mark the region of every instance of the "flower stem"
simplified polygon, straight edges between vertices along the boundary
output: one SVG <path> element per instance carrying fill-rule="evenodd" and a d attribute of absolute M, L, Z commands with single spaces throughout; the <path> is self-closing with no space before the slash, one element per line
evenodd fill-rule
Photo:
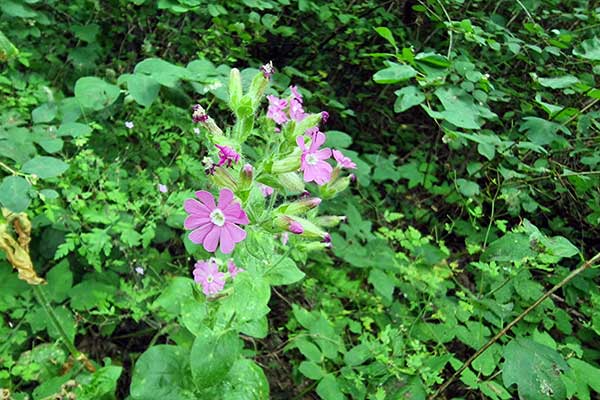
<path fill-rule="evenodd" d="M 86 355 L 80 352 L 70 340 L 65 330 L 61 324 L 56 314 L 52 308 L 45 294 L 40 285 L 31 285 L 33 289 L 33 292 L 39 304 L 43 307 L 50 319 L 53 325 L 61 337 L 64 344 L 74 359 L 82 363 L 85 368 L 90 372 L 95 372 L 95 368 Z"/>

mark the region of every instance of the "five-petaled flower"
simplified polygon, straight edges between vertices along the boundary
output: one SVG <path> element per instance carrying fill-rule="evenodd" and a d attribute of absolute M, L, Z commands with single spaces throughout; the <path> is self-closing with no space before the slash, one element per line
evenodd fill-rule
<path fill-rule="evenodd" d="M 228 168 L 232 163 L 236 163 L 240 160 L 240 155 L 232 148 L 228 146 L 223 146 L 216 144 L 215 145 L 219 150 L 219 155 L 220 159 L 216 166 L 221 166 L 225 164 Z"/>
<path fill-rule="evenodd" d="M 356 164 L 348 157 L 344 156 L 342 152 L 337 150 L 333 150 L 333 156 L 334 158 L 338 163 L 341 167 L 349 169 L 354 169 L 356 168 Z"/>
<path fill-rule="evenodd" d="M 285 110 L 288 104 L 287 100 L 278 98 L 272 95 L 267 96 L 269 103 L 267 111 L 267 117 L 274 121 L 278 124 L 282 124 L 288 121 L 288 118 L 285 112 Z"/>
<path fill-rule="evenodd" d="M 331 157 L 332 152 L 330 148 L 318 149 L 325 142 L 326 138 L 322 132 L 316 131 L 311 136 L 311 142 L 309 147 L 307 148 L 304 140 L 304 136 L 298 136 L 296 139 L 298 145 L 302 151 L 301 160 L 301 169 L 304 173 L 303 177 L 305 182 L 309 182 L 313 181 L 319 185 L 322 185 L 328 182 L 331 178 L 333 168 L 325 161 Z"/>
<path fill-rule="evenodd" d="M 214 259 L 208 259 L 210 260 L 196 262 L 193 272 L 194 280 L 202 285 L 203 291 L 205 295 L 210 296 L 217 294 L 224 288 L 225 282 L 225 274 L 219 271 L 217 263 Z"/>
<path fill-rule="evenodd" d="M 231 278 L 234 279 L 237 275 L 237 274 L 241 272 L 245 272 L 245 270 L 236 266 L 236 265 L 232 259 L 229 259 L 227 262 L 228 271 Z"/>
<path fill-rule="evenodd" d="M 212 194 L 202 190 L 196 192 L 196 196 L 200 201 L 193 199 L 187 199 L 184 203 L 184 209 L 189 214 L 184 223 L 185 228 L 192 231 L 189 235 L 189 239 L 194 243 L 203 245 L 206 251 L 214 252 L 220 244 L 220 250 L 227 255 L 232 252 L 236 243 L 243 241 L 246 237 L 246 232 L 236 224 L 245 225 L 249 223 L 248 217 L 239 203 L 235 202 L 233 192 L 228 189 L 221 189 L 217 205 Z"/>

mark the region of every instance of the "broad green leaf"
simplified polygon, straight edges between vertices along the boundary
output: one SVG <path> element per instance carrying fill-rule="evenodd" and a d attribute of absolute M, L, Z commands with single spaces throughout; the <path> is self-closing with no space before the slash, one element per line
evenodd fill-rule
<path fill-rule="evenodd" d="M 108 83 L 100 78 L 87 76 L 89 77 L 83 77 L 77 80 L 74 90 L 75 96 L 81 107 L 97 111 L 110 106 L 116 101 L 120 94 L 120 89 L 116 86 Z"/>
<path fill-rule="evenodd" d="M 458 127 L 468 129 L 479 129 L 481 125 L 480 121 L 481 117 L 480 112 L 473 102 L 473 98 L 460 88 L 451 86 L 449 87 L 445 86 L 437 89 L 435 93 L 445 109 L 441 112 L 441 116 L 447 121 Z"/>
<path fill-rule="evenodd" d="M 31 199 L 29 193 L 31 186 L 25 179 L 19 176 L 9 176 L 4 178 L 0 184 L 0 204 L 4 207 L 14 212 L 22 212 L 30 205 Z"/>
<path fill-rule="evenodd" d="M 92 376 L 91 380 L 84 385 L 79 386 L 75 392 L 79 399 L 110 399 L 115 398 L 117 383 L 122 372 L 123 368 L 119 366 L 111 365 L 107 365 L 97 370 Z"/>
<path fill-rule="evenodd" d="M 302 361 L 299 366 L 298 369 L 302 374 L 310 379 L 314 380 L 318 380 L 325 376 L 325 372 L 320 366 L 315 363 L 311 361 Z"/>
<path fill-rule="evenodd" d="M 556 133 L 558 132 L 562 132 L 567 135 L 571 134 L 569 130 L 562 125 L 536 117 L 524 117 L 524 121 L 519 128 L 520 133 L 521 132 L 525 131 L 529 140 L 535 144 L 541 146 L 549 145 L 554 142 L 563 142 L 566 140 Z"/>
<path fill-rule="evenodd" d="M 5 62 L 13 59 L 18 56 L 19 52 L 12 42 L 8 39 L 2 31 L 0 31 L 0 62 Z"/>
<path fill-rule="evenodd" d="M 218 385 L 205 389 L 197 394 L 197 399 L 220 399 L 243 400 L 264 400 L 269 399 L 269 385 L 262 368 L 251 360 L 244 358 L 240 358 L 232 366 L 224 381 Z"/>
<path fill-rule="evenodd" d="M 32 119 L 35 124 L 43 123 L 47 123 L 51 121 L 56 117 L 57 111 L 57 107 L 55 103 L 45 103 L 35 108 L 32 112 Z"/>
<path fill-rule="evenodd" d="M 49 300 L 58 303 L 62 302 L 67 298 L 73 282 L 73 275 L 70 269 L 68 260 L 64 259 L 47 273 L 46 277 L 48 284 L 42 289 L 46 291 Z"/>
<path fill-rule="evenodd" d="M 573 54 L 589 60 L 598 61 L 600 60 L 600 38 L 594 36 L 593 38 L 583 41 L 580 46 L 573 50 Z"/>
<path fill-rule="evenodd" d="M 416 76 L 416 70 L 410 66 L 406 65 L 389 62 L 388 67 L 375 73 L 373 77 L 374 81 L 381 84 L 392 84 L 404 81 Z"/>
<path fill-rule="evenodd" d="M 194 340 L 190 354 L 190 364 L 192 373 L 196 387 L 201 388 L 206 388 L 217 384 L 222 381 L 236 360 L 240 357 L 241 343 L 237 333 L 233 331 L 217 332 L 206 330 Z"/>
<path fill-rule="evenodd" d="M 40 178 L 45 179 L 56 177 L 61 175 L 68 169 L 69 165 L 63 161 L 53 157 L 42 156 L 38 156 L 23 164 L 22 171 L 30 174 L 34 174 Z"/>
<path fill-rule="evenodd" d="M 134 70 L 135 74 L 144 74 L 149 75 L 153 78 L 160 84 L 168 87 L 175 88 L 181 79 L 189 79 L 191 75 L 187 69 L 170 63 L 164 60 L 156 58 L 149 58 L 137 64 Z"/>
<path fill-rule="evenodd" d="M 269 269 L 265 276 L 271 285 L 287 285 L 295 283 L 302 279 L 305 275 L 296 265 L 296 264 L 293 260 L 289 258 L 285 258 L 275 266 Z"/>
<path fill-rule="evenodd" d="M 189 351 L 180 347 L 169 345 L 160 345 L 151 347 L 140 356 L 135 365 L 131 382 L 130 391 L 133 400 L 192 400 L 197 398 L 193 392 L 194 387 L 190 371 Z"/>
<path fill-rule="evenodd" d="M 390 302 L 392 301 L 392 297 L 395 286 L 393 280 L 384 272 L 379 269 L 371 269 L 369 274 L 368 281 L 374 286 L 376 293 L 380 295 L 385 301 Z"/>
<path fill-rule="evenodd" d="M 424 94 L 415 86 L 408 86 L 399 90 L 395 91 L 397 98 L 394 104 L 394 112 L 399 113 L 403 112 L 414 106 L 421 104 L 425 99 Z"/>
<path fill-rule="evenodd" d="M 549 78 L 538 78 L 538 81 L 542 86 L 547 87 L 554 89 L 561 89 L 569 87 L 579 82 L 579 79 L 572 75 L 565 75 L 565 76 Z"/>
<path fill-rule="evenodd" d="M 548 399 L 557 400 L 566 399 L 566 393 L 565 386 L 561 379 L 562 372 L 569 370 L 569 366 L 558 352 L 546 346 L 529 339 L 520 337 L 512 340 L 506 346 L 504 350 L 505 362 L 502 369 L 502 377 L 505 388 L 517 383 L 520 398 L 531 400 L 544 400 Z"/>
<path fill-rule="evenodd" d="M 316 363 L 322 363 L 323 358 L 322 354 L 318 347 L 308 340 L 303 338 L 299 338 L 294 341 L 295 345 L 298 349 L 307 359 Z"/>
<path fill-rule="evenodd" d="M 375 30 L 379 35 L 385 39 L 395 48 L 397 48 L 396 42 L 390 29 L 386 27 L 376 27 Z"/>
<path fill-rule="evenodd" d="M 480 193 L 480 189 L 479 185 L 475 182 L 460 178 L 456 180 L 456 184 L 458 188 L 459 192 L 468 198 L 472 198 Z"/>
<path fill-rule="evenodd" d="M 352 144 L 352 137 L 346 133 L 340 131 L 334 130 L 327 130 L 327 137 L 326 142 L 324 146 L 334 148 L 340 149 L 344 149 L 348 147 Z"/>
<path fill-rule="evenodd" d="M 339 387 L 336 377 L 332 374 L 328 374 L 318 383 L 316 390 L 317 394 L 324 400 L 344 400 L 345 398 Z"/>
<path fill-rule="evenodd" d="M 483 262 L 496 261 L 501 261 L 510 262 L 514 261 L 519 262 L 526 258 L 535 257 L 537 253 L 531 249 L 529 236 L 522 233 L 510 232 L 491 243 L 482 255 L 481 259 Z"/>
<path fill-rule="evenodd" d="M 127 80 L 127 86 L 130 94 L 137 103 L 145 107 L 149 107 L 159 95 L 160 84 L 151 76 L 140 74 L 132 74 Z"/>
<path fill-rule="evenodd" d="M 345 364 L 352 367 L 362 364 L 367 360 L 372 357 L 372 352 L 366 344 L 362 343 L 354 347 L 347 352 L 344 356 L 344 360 Z"/>
<path fill-rule="evenodd" d="M 432 66 L 437 67 L 446 68 L 450 66 L 451 64 L 447 57 L 443 56 L 439 54 L 430 52 L 420 53 L 415 56 L 415 60 Z"/>

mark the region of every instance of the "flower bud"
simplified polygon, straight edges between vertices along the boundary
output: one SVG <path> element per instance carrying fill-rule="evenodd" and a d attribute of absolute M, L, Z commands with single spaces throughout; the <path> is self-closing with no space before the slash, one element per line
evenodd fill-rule
<path fill-rule="evenodd" d="M 230 70 L 229 85 L 228 89 L 229 91 L 229 104 L 232 110 L 237 110 L 240 104 L 240 101 L 243 95 L 241 77 L 240 72 L 237 68 L 233 68 Z"/>
<path fill-rule="evenodd" d="M 252 165 L 247 163 L 241 168 L 240 173 L 239 180 L 241 187 L 245 188 L 249 186 L 252 182 L 253 178 L 253 169 Z"/>
<path fill-rule="evenodd" d="M 296 149 L 293 153 L 286 157 L 280 160 L 274 161 L 271 168 L 271 172 L 275 174 L 297 171 L 301 165 L 301 158 L 300 149 Z"/>
<path fill-rule="evenodd" d="M 304 233 L 304 229 L 302 224 L 294 219 L 286 215 L 280 215 L 275 219 L 274 223 L 276 227 L 282 230 L 288 231 L 295 234 L 300 234 Z"/>
<path fill-rule="evenodd" d="M 314 251 L 322 251 L 331 247 L 330 244 L 321 242 L 310 242 L 306 243 L 300 243 L 299 246 L 302 250 L 309 252 Z"/>
<path fill-rule="evenodd" d="M 211 178 L 214 184 L 221 188 L 228 188 L 235 192 L 237 189 L 237 183 L 236 181 L 225 168 L 221 167 L 216 167 L 213 174 Z"/>
<path fill-rule="evenodd" d="M 249 89 L 248 94 L 252 101 L 252 108 L 255 112 L 259 106 L 266 89 L 268 87 L 270 75 L 267 78 L 267 74 L 263 71 L 255 76 L 252 81 Z"/>
<path fill-rule="evenodd" d="M 341 222 L 345 222 L 347 218 L 346 216 L 318 216 L 320 217 L 316 217 L 315 222 L 319 226 L 328 228 L 338 226 Z"/>
<path fill-rule="evenodd" d="M 287 173 L 278 174 L 276 177 L 280 185 L 284 187 L 287 190 L 292 193 L 298 193 L 303 191 L 305 186 L 304 187 L 304 182 L 302 178 L 298 174 L 294 172 L 289 172 Z"/>
<path fill-rule="evenodd" d="M 200 104 L 195 104 L 192 109 L 193 109 L 192 117 L 193 121 L 197 123 L 201 123 L 205 128 L 209 130 L 210 133 L 214 135 L 219 136 L 223 135 L 223 131 L 218 127 L 212 118 L 210 118 L 204 109 Z"/>
<path fill-rule="evenodd" d="M 317 207 L 321 203 L 321 199 L 316 197 L 311 198 L 305 198 L 288 204 L 284 204 L 277 209 L 278 212 L 280 212 L 291 215 L 297 215 L 305 213 L 310 210 Z"/>
<path fill-rule="evenodd" d="M 326 185 L 322 187 L 321 192 L 322 197 L 327 198 L 325 199 L 331 198 L 342 192 L 348 188 L 351 179 L 349 175 L 345 177 L 336 179 L 331 181 Z"/>

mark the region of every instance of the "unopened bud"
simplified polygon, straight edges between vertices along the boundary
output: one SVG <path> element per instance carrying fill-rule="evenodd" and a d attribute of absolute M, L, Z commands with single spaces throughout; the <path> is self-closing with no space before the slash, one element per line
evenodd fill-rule
<path fill-rule="evenodd" d="M 242 168 L 240 172 L 240 185 L 245 188 L 249 186 L 252 182 L 253 176 L 253 166 L 247 163 Z"/>
<path fill-rule="evenodd" d="M 195 123 L 200 123 L 207 129 L 208 129 L 211 134 L 218 136 L 223 135 L 223 131 L 218 127 L 212 118 L 210 118 L 204 109 L 200 104 L 195 104 L 192 109 L 193 111 L 192 118 Z"/>
<path fill-rule="evenodd" d="M 211 176 L 213 183 L 219 187 L 223 187 L 228 188 L 235 192 L 237 189 L 237 183 L 236 181 L 225 168 L 221 167 L 216 167 L 212 176 Z"/>
<path fill-rule="evenodd" d="M 346 216 L 318 216 L 320 217 L 316 217 L 315 222 L 319 226 L 328 228 L 338 226 L 341 222 L 345 222 L 347 218 Z"/>
<path fill-rule="evenodd" d="M 305 186 L 304 187 L 304 182 L 302 178 L 298 174 L 294 172 L 289 172 L 287 173 L 283 173 L 276 176 L 279 183 L 282 186 L 287 190 L 292 193 L 298 193 L 303 191 Z"/>
<path fill-rule="evenodd" d="M 329 182 L 329 183 L 321 188 L 321 194 L 325 199 L 331 198 L 342 192 L 348 188 L 351 179 L 349 175 L 345 177 L 339 178 Z"/>
<path fill-rule="evenodd" d="M 306 213 L 306 212 L 319 206 L 322 200 L 316 197 L 312 198 L 305 198 L 288 204 L 284 204 L 278 208 L 278 212 L 279 211 L 286 214 L 295 215 Z"/>
<path fill-rule="evenodd" d="M 240 72 L 237 68 L 233 68 L 230 70 L 229 83 L 229 102 L 231 109 L 235 110 L 239 107 L 241 98 L 243 94 L 242 89 L 242 85 Z"/>
<path fill-rule="evenodd" d="M 321 242 L 309 242 L 307 243 L 301 243 L 300 242 L 299 247 L 305 251 L 309 252 L 316 251 L 322 251 L 331 247 L 330 244 Z"/>
<path fill-rule="evenodd" d="M 274 223 L 276 227 L 282 230 L 290 232 L 296 234 L 300 234 L 304 233 L 304 228 L 302 224 L 294 219 L 286 215 L 280 215 L 275 219 Z"/>
<path fill-rule="evenodd" d="M 300 149 L 296 149 L 293 153 L 286 157 L 280 160 L 274 161 L 272 165 L 271 172 L 275 174 L 297 171 L 301 165 L 301 158 Z"/>

